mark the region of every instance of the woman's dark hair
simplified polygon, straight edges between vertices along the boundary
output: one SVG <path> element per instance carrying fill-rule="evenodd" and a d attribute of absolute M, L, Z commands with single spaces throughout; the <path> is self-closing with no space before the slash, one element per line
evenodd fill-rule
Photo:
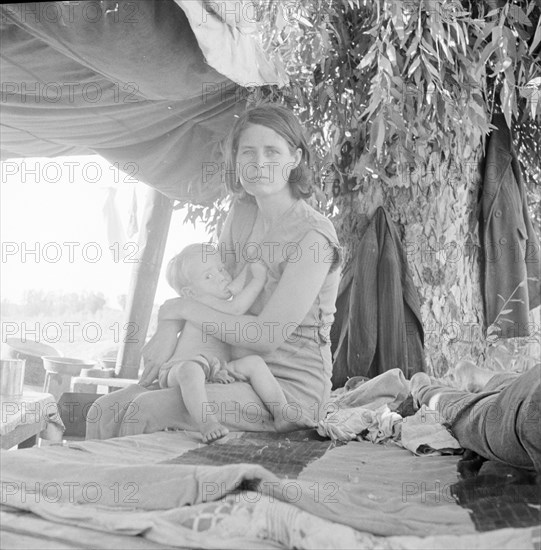
<path fill-rule="evenodd" d="M 225 162 L 226 166 L 225 177 L 227 188 L 235 194 L 243 197 L 247 195 L 239 180 L 237 173 L 237 160 L 238 146 L 241 134 L 250 125 L 260 125 L 272 129 L 287 142 L 292 152 L 300 148 L 302 152 L 302 157 L 299 165 L 292 170 L 288 181 L 294 198 L 308 198 L 313 192 L 309 167 L 311 154 L 302 127 L 297 118 L 290 109 L 276 104 L 265 104 L 248 110 L 240 116 L 234 125 L 225 143 Z"/>

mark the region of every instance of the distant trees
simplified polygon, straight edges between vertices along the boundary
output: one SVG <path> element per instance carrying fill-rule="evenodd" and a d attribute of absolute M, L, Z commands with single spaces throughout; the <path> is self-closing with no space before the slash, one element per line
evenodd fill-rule
<path fill-rule="evenodd" d="M 76 292 L 65 293 L 57 291 L 48 291 L 32 289 L 24 293 L 22 304 L 14 304 L 7 301 L 3 300 L 2 304 L 3 316 L 7 316 L 15 314 L 31 316 L 44 315 L 57 315 L 79 313 L 87 313 L 94 315 L 102 310 L 107 302 L 105 297 L 102 292 L 90 292 L 74 293 Z"/>

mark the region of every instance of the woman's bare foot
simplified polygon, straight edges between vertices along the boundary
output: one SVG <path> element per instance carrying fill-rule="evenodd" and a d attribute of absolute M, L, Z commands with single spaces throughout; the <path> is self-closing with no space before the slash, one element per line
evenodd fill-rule
<path fill-rule="evenodd" d="M 455 386 L 463 391 L 478 392 L 482 390 L 488 382 L 496 373 L 492 371 L 478 367 L 472 361 L 463 360 L 456 365 L 451 375 L 454 381 Z"/>
<path fill-rule="evenodd" d="M 216 421 L 212 421 L 204 424 L 201 428 L 201 432 L 203 439 L 204 443 L 210 443 L 219 439 L 227 435 L 230 432 L 227 428 Z"/>
<path fill-rule="evenodd" d="M 421 388 L 431 384 L 431 380 L 429 376 L 425 373 L 420 372 L 413 375 L 409 382 L 410 392 L 412 395 L 415 404 L 418 408 L 420 405 L 418 398 L 418 394 Z"/>

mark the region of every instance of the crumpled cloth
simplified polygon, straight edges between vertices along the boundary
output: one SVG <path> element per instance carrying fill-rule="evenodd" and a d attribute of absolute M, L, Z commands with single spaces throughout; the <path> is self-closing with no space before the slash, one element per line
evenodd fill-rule
<path fill-rule="evenodd" d="M 399 436 L 399 425 L 402 417 L 393 411 L 402 403 L 409 393 L 409 384 L 400 368 L 391 369 L 372 379 L 353 385 L 353 389 L 349 390 L 337 389 L 327 404 L 327 416 L 318 423 L 317 431 L 321 436 L 330 438 L 334 441 L 346 442 L 355 439 L 366 439 L 374 443 L 380 443 Z"/>
<path fill-rule="evenodd" d="M 44 439 L 60 441 L 65 430 L 65 427 L 59 414 L 58 406 L 53 395 L 46 393 L 38 392 L 26 389 L 21 399 L 0 399 L 0 410 L 1 414 L 0 431 L 0 436 L 8 434 L 17 427 L 23 425 L 40 423 L 45 421 L 45 426 L 39 437 Z"/>
<path fill-rule="evenodd" d="M 271 60 L 264 50 L 258 36 L 257 13 L 252 2 L 248 0 L 222 0 L 218 1 L 200 0 L 173 0 L 184 12 L 207 63 L 216 70 L 241 86 L 258 86 L 272 84 L 282 87 L 289 82 L 288 75 L 280 64 Z"/>
<path fill-rule="evenodd" d="M 423 404 L 420 410 L 414 415 L 403 419 L 401 426 L 401 445 L 417 455 L 424 456 L 446 454 L 456 454 L 461 453 L 462 449 L 459 443 L 453 436 L 440 422 L 439 412 L 428 408 Z"/>
<path fill-rule="evenodd" d="M 419 456 L 427 456 L 435 454 L 457 454 L 461 452 L 461 445 L 440 422 L 439 412 L 428 409 L 424 404 L 415 415 L 405 418 L 394 412 L 409 394 L 409 384 L 400 369 L 392 369 L 368 381 L 362 381 L 351 390 L 335 391 L 327 406 L 327 416 L 319 422 L 317 429 L 319 435 L 330 438 L 334 441 L 346 442 L 356 439 L 364 439 L 376 444 L 392 440 Z"/>
<path fill-rule="evenodd" d="M 330 401 L 330 407 L 342 408 L 363 407 L 373 410 L 387 404 L 391 410 L 395 410 L 399 404 L 405 400 L 409 393 L 409 383 L 405 378 L 401 369 L 395 368 L 387 371 L 355 387 L 350 391 L 342 391 L 336 390 Z"/>
<path fill-rule="evenodd" d="M 374 443 L 382 443 L 390 439 L 395 439 L 399 436 L 402 417 L 396 413 L 391 411 L 386 404 L 376 410 L 361 407 L 338 409 L 319 422 L 317 429 L 319 435 L 330 438 L 334 441 L 346 442 L 355 439 L 365 439 Z"/>

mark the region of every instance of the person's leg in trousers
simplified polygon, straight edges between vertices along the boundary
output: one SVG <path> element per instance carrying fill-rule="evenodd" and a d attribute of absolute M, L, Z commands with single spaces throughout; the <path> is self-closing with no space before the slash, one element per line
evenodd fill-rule
<path fill-rule="evenodd" d="M 426 375 L 418 374 L 413 377 L 411 383 L 412 393 L 418 402 L 438 411 L 442 422 L 449 426 L 462 447 L 472 450 L 486 458 L 500 461 L 515 467 L 541 470 L 541 423 L 539 407 L 541 400 L 541 364 L 521 375 L 499 376 L 492 385 L 492 380 L 487 384 L 487 388 L 496 388 L 492 391 L 475 394 L 442 386 L 433 386 Z"/>
<path fill-rule="evenodd" d="M 486 443 L 499 460 L 515 467 L 531 469 L 541 472 L 541 417 L 540 413 L 541 395 L 541 364 L 524 373 L 493 397 L 493 401 L 490 412 L 479 411 L 479 415 L 485 417 L 483 426 Z M 461 419 L 455 424 L 455 429 L 472 439 L 475 435 L 468 424 L 466 418 Z M 475 430 L 475 422 L 471 427 Z M 472 415 L 475 419 L 476 412 Z"/>
<path fill-rule="evenodd" d="M 86 439 L 105 439 L 123 436 L 157 432 L 168 428 L 193 430 L 197 429 L 192 423 L 182 400 L 180 390 L 173 388 L 157 390 L 151 390 L 135 384 L 126 388 L 105 395 L 96 400 L 90 408 L 87 417 L 87 426 Z"/>
<path fill-rule="evenodd" d="M 137 384 L 127 387 L 99 397 L 89 408 L 87 415 L 86 426 L 86 439 L 107 439 L 119 436 L 124 418 L 131 420 L 134 418 L 136 405 L 134 405 L 135 399 L 142 394 L 148 392 L 147 389 Z"/>
<path fill-rule="evenodd" d="M 134 385 L 101 397 L 92 405 L 87 416 L 87 439 L 104 439 L 122 436 L 157 432 L 168 428 L 188 430 L 198 430 L 192 422 L 182 399 L 182 395 L 179 388 L 170 388 L 151 391 L 138 385 Z M 273 419 L 270 413 L 249 384 L 238 382 L 230 384 L 206 384 L 209 402 L 202 404 L 202 413 L 219 413 L 221 422 L 232 431 L 275 431 Z"/>
<path fill-rule="evenodd" d="M 273 418 L 265 406 L 249 384 L 241 382 L 226 384 L 206 384 L 206 389 L 208 396 L 208 403 L 202 403 L 202 414 L 216 414 L 220 422 L 231 431 L 275 431 Z M 134 435 L 144 433 L 151 433 L 169 428 L 194 431 L 198 431 L 197 426 L 193 423 L 182 399 L 180 388 L 169 388 L 141 393 L 133 399 L 133 410 L 127 410 L 123 417 L 119 435 Z"/>

